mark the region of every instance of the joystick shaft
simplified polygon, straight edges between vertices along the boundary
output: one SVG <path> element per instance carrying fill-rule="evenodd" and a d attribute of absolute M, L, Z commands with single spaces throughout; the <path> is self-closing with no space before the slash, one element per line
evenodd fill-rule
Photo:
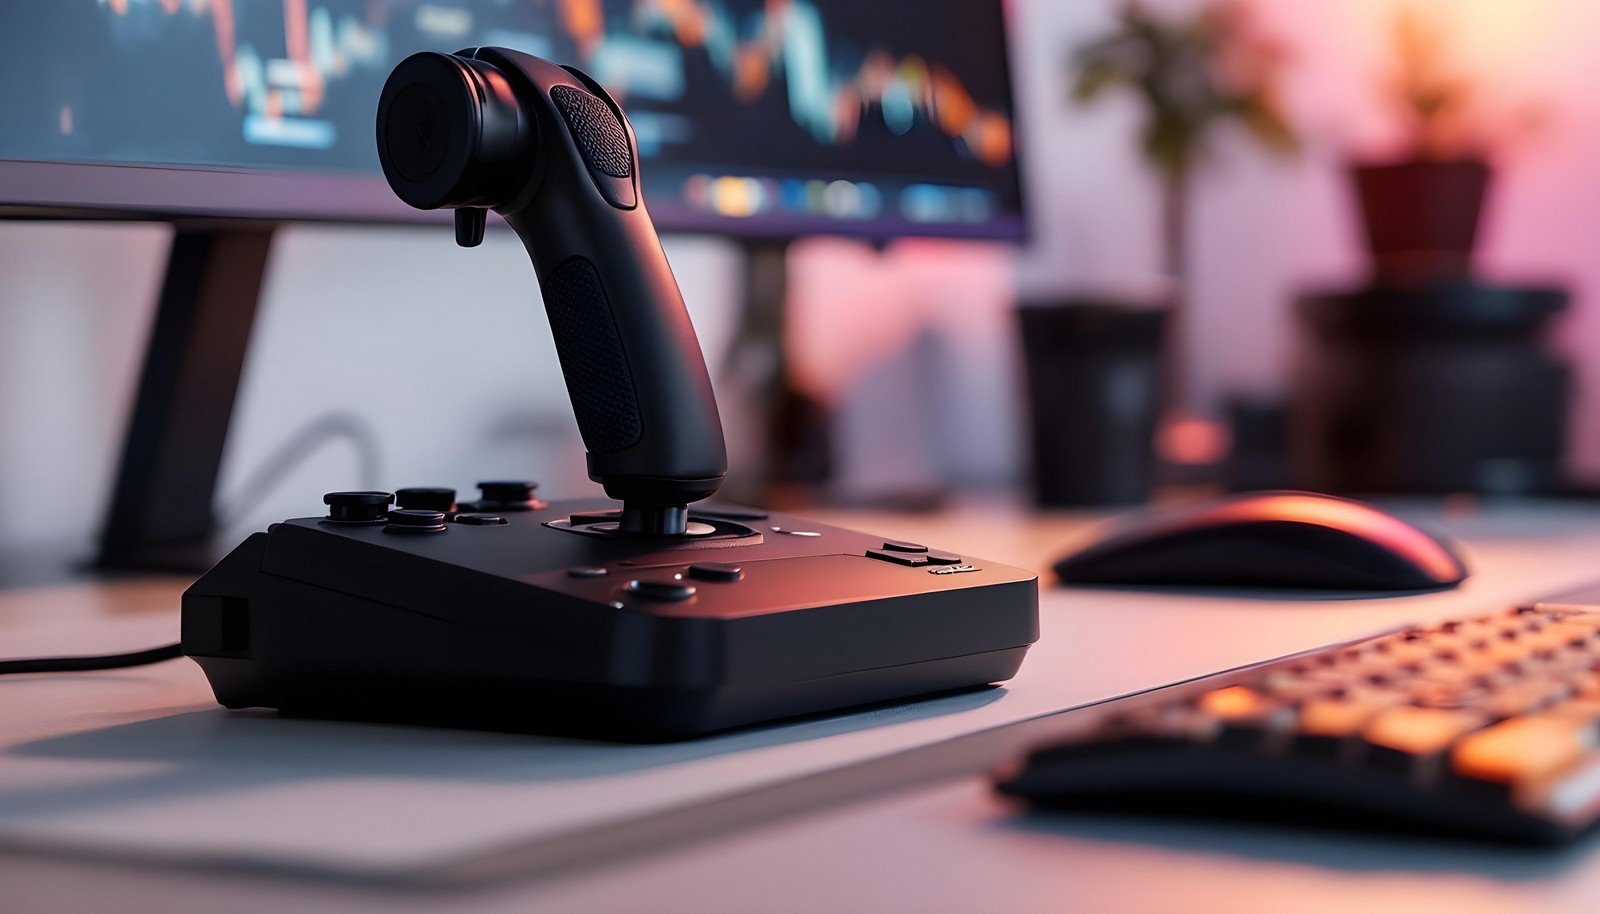
<path fill-rule="evenodd" d="M 686 506 L 676 505 L 644 504 L 625 502 L 619 520 L 618 531 L 623 534 L 641 536 L 683 536 L 688 530 L 688 512 Z"/>

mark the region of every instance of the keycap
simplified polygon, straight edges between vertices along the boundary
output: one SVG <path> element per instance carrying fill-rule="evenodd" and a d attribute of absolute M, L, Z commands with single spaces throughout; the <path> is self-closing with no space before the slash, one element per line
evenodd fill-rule
<path fill-rule="evenodd" d="M 1516 787 L 1542 781 L 1577 762 L 1600 745 L 1600 731 L 1594 718 L 1556 714 L 1544 714 L 1510 719 L 1463 737 L 1452 751 L 1451 761 L 1454 772 L 1463 777 Z"/>
<path fill-rule="evenodd" d="M 1243 686 L 1231 686 L 1209 692 L 1201 696 L 1197 704 L 1199 710 L 1221 722 L 1217 740 L 1225 747 L 1256 747 L 1270 750 L 1278 748 L 1286 736 L 1294 718 L 1293 710 L 1281 700 Z"/>
<path fill-rule="evenodd" d="M 1328 757 L 1349 757 L 1364 727 L 1381 713 L 1406 701 L 1406 696 L 1392 691 L 1362 690 L 1308 702 L 1300 707 L 1295 727 L 1294 750 L 1300 754 Z"/>
<path fill-rule="evenodd" d="M 1362 728 L 1361 737 L 1367 745 L 1365 762 L 1371 766 L 1404 774 L 1422 783 L 1431 782 L 1439 774 L 1442 755 L 1461 737 L 1483 726 L 1486 720 L 1483 715 L 1466 710 L 1396 707 L 1381 712 Z"/>

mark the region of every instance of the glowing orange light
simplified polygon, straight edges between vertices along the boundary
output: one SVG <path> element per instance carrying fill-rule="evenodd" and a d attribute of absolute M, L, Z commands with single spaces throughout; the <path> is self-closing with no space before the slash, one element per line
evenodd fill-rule
<path fill-rule="evenodd" d="M 712 181 L 711 196 L 713 208 L 722 215 L 741 217 L 751 215 L 759 209 L 761 194 L 759 185 L 752 179 L 733 177 L 722 177 Z"/>
<path fill-rule="evenodd" d="M 1205 465 L 1217 462 L 1226 452 L 1230 444 L 1228 430 L 1220 423 L 1204 419 L 1189 417 L 1167 422 L 1160 431 L 1157 449 L 1161 455 L 1171 463 L 1185 465 Z"/>
<path fill-rule="evenodd" d="M 1441 709 L 1405 707 L 1397 707 L 1381 713 L 1362 731 L 1367 742 L 1415 755 L 1427 755 L 1439 752 L 1447 748 L 1462 735 L 1478 727 L 1482 722 L 1481 718 L 1465 712 Z"/>
<path fill-rule="evenodd" d="M 1310 735 L 1345 737 L 1358 730 L 1375 712 L 1370 704 L 1363 702 L 1320 699 L 1308 702 L 1300 710 L 1296 726 L 1299 732 Z"/>
<path fill-rule="evenodd" d="M 988 113 L 978 120 L 971 145 L 978 158 L 990 166 L 1004 165 L 1012 156 L 1012 136 L 1009 119 L 997 113 Z"/>
<path fill-rule="evenodd" d="M 1242 686 L 1230 686 L 1207 693 L 1199 701 L 1200 708 L 1207 713 L 1222 719 L 1234 719 L 1256 713 L 1267 706 L 1262 697 L 1250 689 Z"/>
<path fill-rule="evenodd" d="M 604 33 L 604 15 L 598 0 L 565 0 L 560 7 L 560 12 L 564 26 L 578 44 L 583 54 L 588 55 Z"/>
<path fill-rule="evenodd" d="M 733 78 L 735 95 L 741 102 L 748 102 L 757 99 L 767 90 L 770 79 L 768 58 L 759 48 L 743 47 L 735 52 Z"/>
<path fill-rule="evenodd" d="M 933 96 L 935 116 L 941 129 L 950 136 L 962 136 L 977 110 L 976 103 L 954 75 L 943 68 L 933 70 Z"/>
<path fill-rule="evenodd" d="M 1594 748 L 1595 736 L 1593 721 L 1555 715 L 1543 715 L 1508 720 L 1467 737 L 1452 751 L 1452 763 L 1456 771 L 1466 777 L 1502 783 L 1542 779 L 1577 761 Z"/>

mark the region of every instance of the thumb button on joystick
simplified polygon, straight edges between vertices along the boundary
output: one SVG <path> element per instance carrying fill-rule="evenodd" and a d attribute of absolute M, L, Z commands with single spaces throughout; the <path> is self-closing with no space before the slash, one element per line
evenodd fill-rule
<path fill-rule="evenodd" d="M 475 207 L 463 207 L 455 210 L 455 238 L 459 247 L 475 247 L 482 243 L 485 234 L 487 217 L 487 210 Z"/>

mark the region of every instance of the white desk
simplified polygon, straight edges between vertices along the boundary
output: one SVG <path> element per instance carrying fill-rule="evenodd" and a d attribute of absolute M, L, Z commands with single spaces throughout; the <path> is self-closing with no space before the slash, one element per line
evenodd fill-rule
<path fill-rule="evenodd" d="M 125 862 L 19 848 L 0 855 L 0 909 L 158 911 L 412 910 L 751 911 L 873 910 L 1341 910 L 1592 910 L 1600 892 L 1600 859 L 1587 848 L 1548 852 L 1207 822 L 1160 823 L 1108 817 L 1029 818 L 993 798 L 980 778 L 962 778 L 827 807 L 693 840 L 676 836 L 659 849 L 454 888 L 431 890 Z M 1348 601 L 1180 597 L 1130 592 L 1046 590 L 1042 642 L 1030 660 L 1066 695 L 1106 697 L 1353 637 L 1399 623 L 1482 610 L 1600 579 L 1600 508 L 1545 506 L 1460 514 L 1445 524 L 1468 540 L 1475 575 L 1460 591 L 1407 598 Z M 68 737 L 188 714 L 214 714 L 199 672 L 181 661 L 144 670 L 0 680 L 0 754 L 31 757 L 60 779 L 55 797 L 78 797 L 92 815 L 95 757 L 74 757 Z M 934 519 L 852 514 L 820 519 L 1039 567 L 1085 530 L 1071 518 L 1039 519 L 1001 512 L 959 511 Z M 1 644 L 26 638 L 29 624 L 75 616 L 87 625 L 64 652 L 121 645 L 88 643 L 93 620 L 115 617 L 124 640 L 129 629 L 171 630 L 170 607 L 181 581 L 17 591 L 0 597 Z M 41 742 L 68 749 L 38 753 Z"/>

